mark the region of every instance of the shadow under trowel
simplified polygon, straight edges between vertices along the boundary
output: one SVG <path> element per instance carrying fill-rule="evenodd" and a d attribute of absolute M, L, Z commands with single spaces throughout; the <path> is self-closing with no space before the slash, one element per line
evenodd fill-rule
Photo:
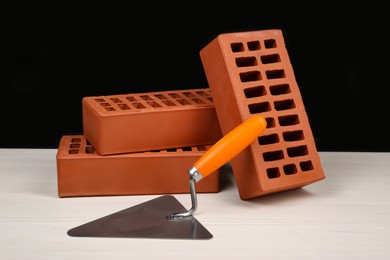
<path fill-rule="evenodd" d="M 235 184 L 234 176 L 230 163 L 227 163 L 222 166 L 221 166 L 219 170 L 220 174 L 220 181 L 219 179 L 220 185 L 220 191 L 228 189 L 226 188 L 236 187 L 236 182 Z"/>

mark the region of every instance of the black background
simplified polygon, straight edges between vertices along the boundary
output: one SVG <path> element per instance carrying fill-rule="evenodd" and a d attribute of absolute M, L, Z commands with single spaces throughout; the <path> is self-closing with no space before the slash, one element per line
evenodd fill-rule
<path fill-rule="evenodd" d="M 99 6 L 23 6 L 9 7 L 1 40 L 5 45 L 2 49 L 3 76 L 1 80 L 2 115 L 0 148 L 57 148 L 62 135 L 82 134 L 81 98 L 85 96 L 120 94 L 178 89 L 208 88 L 198 52 L 220 33 L 273 29 L 282 29 L 286 45 L 319 151 L 390 151 L 388 92 L 390 86 L 388 24 L 387 9 L 376 4 L 343 7 L 317 2 L 316 6 L 257 2 L 210 3 L 192 2 L 168 5 L 148 3 L 117 6 L 103 4 Z"/>

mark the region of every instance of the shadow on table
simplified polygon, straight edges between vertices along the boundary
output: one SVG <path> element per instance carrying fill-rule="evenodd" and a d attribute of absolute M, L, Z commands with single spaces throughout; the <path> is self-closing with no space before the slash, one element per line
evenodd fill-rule
<path fill-rule="evenodd" d="M 241 203 L 244 202 L 248 203 L 271 204 L 284 203 L 288 203 L 292 201 L 300 200 L 314 197 L 319 196 L 320 190 L 319 188 L 319 193 L 313 192 L 306 188 L 310 185 L 316 184 L 314 183 L 299 188 L 277 192 L 261 196 L 246 200 L 241 200 L 239 197 L 237 201 Z M 221 167 L 220 172 L 220 190 L 223 191 L 229 189 L 237 189 L 237 187 L 234 179 L 234 175 L 230 164 L 228 163 Z M 239 196 L 237 190 L 237 198 Z M 323 182 L 324 180 L 320 181 Z"/>

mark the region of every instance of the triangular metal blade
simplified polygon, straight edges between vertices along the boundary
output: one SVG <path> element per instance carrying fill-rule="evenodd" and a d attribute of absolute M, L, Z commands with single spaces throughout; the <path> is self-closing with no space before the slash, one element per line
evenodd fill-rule
<path fill-rule="evenodd" d="M 179 201 L 173 196 L 169 195 L 165 195 L 143 203 L 109 215 L 87 223 L 71 229 L 66 233 L 70 236 L 75 237 L 109 237 L 132 238 L 146 238 L 169 239 L 209 239 L 214 236 L 200 223 L 192 216 L 179 219 L 169 219 L 168 216 L 173 213 L 187 211 Z"/>

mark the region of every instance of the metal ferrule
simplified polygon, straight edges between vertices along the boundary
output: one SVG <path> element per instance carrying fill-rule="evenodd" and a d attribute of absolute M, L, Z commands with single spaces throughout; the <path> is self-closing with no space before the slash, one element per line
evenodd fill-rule
<path fill-rule="evenodd" d="M 196 168 L 197 167 L 193 166 L 188 170 L 190 176 L 197 182 L 203 178 L 201 174 Z"/>

